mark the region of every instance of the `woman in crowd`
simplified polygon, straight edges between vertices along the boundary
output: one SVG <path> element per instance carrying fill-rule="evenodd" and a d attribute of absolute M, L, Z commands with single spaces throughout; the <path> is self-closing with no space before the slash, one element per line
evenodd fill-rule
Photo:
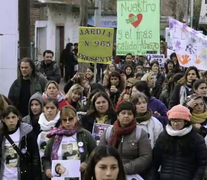
<path fill-rule="evenodd" d="M 170 73 L 174 73 L 174 71 L 175 65 L 173 61 L 168 59 L 165 64 L 165 72 L 166 76 Z"/>
<path fill-rule="evenodd" d="M 108 93 L 113 104 L 113 105 L 117 105 L 116 104 L 121 93 L 122 92 L 123 92 L 125 86 L 125 82 L 120 74 L 116 71 L 115 71 L 111 73 L 109 77 L 109 80 L 106 87 Z"/>
<path fill-rule="evenodd" d="M 2 121 L 0 131 L 0 140 L 1 146 L 0 150 L 1 168 L 0 166 L 1 175 L 0 179 L 5 180 L 19 180 L 17 179 L 26 180 L 42 180 L 41 173 L 41 169 L 40 160 L 37 143 L 36 138 L 32 130 L 32 126 L 26 123 L 21 122 L 20 114 L 17 109 L 13 106 L 8 105 L 4 111 L 2 115 L 3 120 Z"/>
<path fill-rule="evenodd" d="M 106 70 L 104 72 L 103 82 L 103 86 L 106 86 L 109 78 L 109 76 L 111 73 L 112 72 L 117 70 L 117 68 L 116 64 L 112 63 L 112 64 L 107 65 Z"/>
<path fill-rule="evenodd" d="M 139 126 L 143 129 L 148 133 L 149 141 L 150 139 L 151 147 L 153 148 L 157 139 L 159 135 L 163 130 L 163 127 L 159 120 L 152 116 L 152 114 L 151 110 L 149 110 L 147 106 L 148 104 L 148 99 L 146 95 L 142 93 L 138 93 L 131 101 L 136 107 L 136 116 L 135 118 Z"/>
<path fill-rule="evenodd" d="M 132 88 L 137 81 L 135 78 L 130 78 L 126 80 L 126 85 L 125 89 L 121 94 L 118 101 L 115 109 L 117 110 L 117 109 L 119 105 L 122 101 L 126 101 L 130 100 L 130 96 L 131 94 Z"/>
<path fill-rule="evenodd" d="M 119 152 L 123 161 L 124 168 L 127 175 L 132 175 L 135 179 L 141 177 L 138 175 L 143 175 L 149 167 L 151 163 L 152 157 L 152 149 L 148 137 L 147 133 L 137 125 L 137 121 L 135 120 L 136 112 L 136 108 L 131 102 L 125 101 L 119 104 L 117 111 L 117 118 L 118 118 L 115 122 L 113 126 L 108 127 L 104 135 L 100 141 L 100 145 L 105 145 L 107 144 L 118 149 Z"/>
<path fill-rule="evenodd" d="M 153 93 L 153 88 L 155 87 L 157 79 L 156 80 L 156 76 L 155 73 L 151 71 L 151 72 L 146 73 L 141 79 L 141 81 L 146 81 L 150 89 L 150 92 Z"/>
<path fill-rule="evenodd" d="M 187 97 L 193 93 L 192 83 L 198 78 L 198 79 L 200 78 L 199 73 L 197 68 L 193 66 L 190 66 L 186 71 L 184 75 L 184 77 L 179 80 L 177 85 L 175 87 L 171 95 L 170 100 L 169 107 L 171 108 L 176 105 L 180 104 L 184 104 L 184 103 L 187 99 Z"/>
<path fill-rule="evenodd" d="M 126 65 L 124 68 L 124 72 L 126 76 L 126 80 L 130 78 L 134 78 L 134 70 L 132 66 L 130 65 Z"/>
<path fill-rule="evenodd" d="M 160 68 L 159 65 L 158 61 L 155 60 L 151 62 L 150 65 L 150 71 L 154 73 L 156 77 L 156 83 L 154 88 L 153 89 L 153 93 L 154 97 L 159 98 L 162 88 L 165 78 L 163 74 L 161 74 L 159 68 Z"/>
<path fill-rule="evenodd" d="M 144 74 L 143 67 L 141 65 L 137 65 L 135 71 L 135 77 L 138 73 L 139 74 L 143 75 Z"/>
<path fill-rule="evenodd" d="M 43 99 L 41 94 L 39 93 L 34 93 L 36 94 L 32 95 L 30 99 L 28 104 L 29 114 L 22 119 L 22 121 L 31 125 L 32 125 L 34 133 L 35 133 L 36 139 L 38 135 L 39 135 L 40 131 L 40 126 L 38 122 L 41 112 L 42 114 L 43 104 Z"/>
<path fill-rule="evenodd" d="M 118 152 L 115 148 L 106 146 L 99 146 L 98 148 L 97 146 L 91 154 L 89 159 L 87 168 L 86 168 L 84 176 L 84 180 L 92 180 L 90 179 L 97 180 L 102 180 L 104 179 L 109 180 L 107 179 L 114 180 L 127 180 L 126 177 L 123 165 L 122 160 Z"/>
<path fill-rule="evenodd" d="M 52 173 L 51 168 L 52 160 L 59 160 L 76 159 L 80 159 L 81 163 L 80 167 L 79 167 L 81 172 L 84 172 L 87 166 L 87 159 L 90 155 L 93 150 L 96 146 L 95 140 L 94 140 L 92 136 L 88 131 L 81 127 L 81 126 L 77 118 L 76 110 L 71 106 L 64 106 L 61 111 L 60 116 L 60 126 L 59 128 L 55 128 L 46 136 L 51 139 L 49 140 L 43 157 L 42 156 L 42 160 L 43 168 L 45 173 L 48 178 L 52 178 L 54 176 Z M 65 144 L 66 147 L 68 144 L 72 144 L 75 150 L 74 156 L 70 156 L 67 152 L 64 152 L 62 148 Z"/>
<path fill-rule="evenodd" d="M 205 102 L 202 96 L 196 95 L 197 94 L 193 95 L 192 95 L 187 102 L 186 105 L 189 109 L 192 114 L 191 121 L 192 122 L 195 129 L 205 138 L 207 133 L 207 110 Z"/>
<path fill-rule="evenodd" d="M 153 161 L 150 176 L 147 180 L 182 180 L 202 180 L 205 172 L 206 164 L 207 166 L 206 146 L 203 137 L 194 131 L 192 125 L 190 121 L 191 117 L 190 111 L 185 107 L 181 105 L 176 105 L 167 113 L 169 121 L 169 123 L 166 127 L 166 130 L 162 132 L 158 138 L 153 151 Z M 160 174 L 157 179 L 158 170 L 161 166 Z"/>
<path fill-rule="evenodd" d="M 196 80 L 193 84 L 193 90 L 194 94 L 198 95 L 203 97 L 204 100 L 206 105 L 207 105 L 207 83 L 202 79 L 198 79 L 200 80 Z"/>
<path fill-rule="evenodd" d="M 65 84 L 64 89 L 65 94 L 67 94 L 69 90 L 74 84 L 78 84 L 82 86 L 80 87 L 82 87 L 84 96 L 86 96 L 86 93 L 88 88 L 89 82 L 86 77 L 85 73 L 80 73 L 78 72 Z"/>
<path fill-rule="evenodd" d="M 111 101 L 106 93 L 102 92 L 97 92 L 93 97 L 91 103 L 91 105 L 87 112 L 87 115 L 83 116 L 81 120 L 80 120 L 84 128 L 89 131 L 92 132 L 95 123 L 106 124 L 113 124 L 116 119 L 117 118 L 116 113 L 111 102 Z"/>
<path fill-rule="evenodd" d="M 82 87 L 78 84 L 74 84 L 70 89 L 66 95 L 65 97 L 67 102 L 73 106 L 76 110 L 77 111 L 78 111 L 82 108 L 82 104 L 81 99 L 83 95 L 83 91 Z"/>
<path fill-rule="evenodd" d="M 39 123 L 40 127 L 40 131 L 41 131 L 37 138 L 38 146 L 40 151 L 40 155 L 41 157 L 43 156 L 46 145 L 49 139 L 47 137 L 46 139 L 46 134 L 50 131 L 51 131 L 53 127 L 58 127 L 59 125 L 60 115 L 59 108 L 59 104 L 57 100 L 57 99 L 52 98 L 48 98 L 44 100 L 43 107 L 43 113 L 40 115 L 38 123 Z"/>
<path fill-rule="evenodd" d="M 45 99 L 49 97 L 54 98 L 56 98 L 58 100 L 59 104 L 60 110 L 66 105 L 70 105 L 66 100 L 64 96 L 60 91 L 59 86 L 55 81 L 49 81 L 46 86 L 45 91 L 43 94 L 43 99 Z"/>
<path fill-rule="evenodd" d="M 90 82 L 88 83 L 93 83 L 94 81 L 94 67 L 91 66 L 87 68 L 85 73 L 86 79 Z"/>
<path fill-rule="evenodd" d="M 132 89 L 132 92 L 131 97 L 136 96 L 137 93 L 141 92 L 145 94 L 149 100 L 148 103 L 148 107 L 152 112 L 154 117 L 156 117 L 163 125 L 164 126 L 168 123 L 167 114 L 166 114 L 168 110 L 164 104 L 158 99 L 154 97 L 151 97 L 150 90 L 149 86 L 148 85 L 145 81 L 139 81 L 137 82 L 136 82 Z"/>

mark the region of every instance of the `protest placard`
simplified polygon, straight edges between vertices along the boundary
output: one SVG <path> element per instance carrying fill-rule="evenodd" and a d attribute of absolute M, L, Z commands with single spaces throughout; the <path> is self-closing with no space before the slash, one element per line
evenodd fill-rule
<path fill-rule="evenodd" d="M 117 0 L 117 20 L 118 24 L 117 29 L 117 55 L 126 55 L 127 53 L 131 53 L 134 55 L 145 55 L 147 51 L 155 51 L 158 55 L 160 52 L 160 1 L 156 0 L 152 0 L 148 1 L 144 0 L 136 1 L 138 0 Z"/>
<path fill-rule="evenodd" d="M 78 62 L 91 63 L 107 64 L 111 64 L 113 57 L 112 55 L 113 47 L 114 29 L 112 28 L 91 27 L 90 27 L 79 27 L 79 34 L 78 53 Z"/>
<path fill-rule="evenodd" d="M 164 54 L 147 54 L 146 56 L 146 60 L 150 62 L 150 63 L 155 60 L 159 63 L 160 67 L 164 67 L 164 63 L 166 62 L 166 59 Z"/>
<path fill-rule="evenodd" d="M 176 53 L 180 65 L 184 67 L 195 66 L 200 70 L 207 70 L 207 37 L 201 33 L 189 27 L 185 24 L 178 21 L 170 17 L 169 22 L 170 38 L 171 42 L 170 49 Z"/>
<path fill-rule="evenodd" d="M 111 124 L 104 124 L 98 123 L 94 123 L 93 130 L 92 131 L 92 135 L 96 141 L 97 145 L 98 145 L 100 140 L 103 136 L 105 131 L 110 125 Z"/>
<path fill-rule="evenodd" d="M 81 180 L 81 177 L 79 169 L 80 169 L 80 160 L 53 160 L 52 163 L 52 173 L 53 177 L 52 180 L 75 180 L 73 179 L 77 180 Z"/>

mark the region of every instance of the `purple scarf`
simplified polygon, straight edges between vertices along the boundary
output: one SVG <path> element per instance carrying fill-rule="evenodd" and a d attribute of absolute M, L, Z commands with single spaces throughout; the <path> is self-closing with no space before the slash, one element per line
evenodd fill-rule
<path fill-rule="evenodd" d="M 52 129 L 48 135 L 47 133 L 47 137 L 49 138 L 53 136 L 55 136 L 55 139 L 52 147 L 52 151 L 51 160 L 58 160 L 58 155 L 57 155 L 59 147 L 61 143 L 63 136 L 63 135 L 68 136 L 73 136 L 76 132 L 77 134 L 77 126 L 76 126 L 72 129 L 64 129 L 63 127 L 57 128 L 56 127 L 52 128 Z"/>

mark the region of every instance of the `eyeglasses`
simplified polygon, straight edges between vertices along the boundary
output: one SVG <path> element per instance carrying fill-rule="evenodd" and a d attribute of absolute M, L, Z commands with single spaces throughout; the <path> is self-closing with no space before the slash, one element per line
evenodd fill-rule
<path fill-rule="evenodd" d="M 182 123 L 184 121 L 182 120 L 171 120 L 171 123 Z"/>
<path fill-rule="evenodd" d="M 72 117 L 69 117 L 71 118 L 67 118 L 61 119 L 63 120 L 61 121 L 66 123 L 67 121 L 70 122 L 74 120 L 76 118 Z"/>

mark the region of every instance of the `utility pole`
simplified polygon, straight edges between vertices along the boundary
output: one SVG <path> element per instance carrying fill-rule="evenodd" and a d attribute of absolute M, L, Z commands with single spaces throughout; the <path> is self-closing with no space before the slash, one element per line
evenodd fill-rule
<path fill-rule="evenodd" d="M 94 19 L 94 26 L 96 27 L 100 27 L 101 25 L 101 10 L 102 12 L 101 7 L 101 0 L 95 0 L 95 4 Z M 94 83 L 96 83 L 97 71 L 97 63 L 94 63 Z"/>
<path fill-rule="evenodd" d="M 19 37 L 20 59 L 22 59 L 24 57 L 30 57 L 30 0 L 19 0 L 18 4 L 19 8 L 19 12 L 18 10 L 19 16 Z"/>
<path fill-rule="evenodd" d="M 193 22 L 194 8 L 194 0 L 190 0 L 190 27 L 193 28 Z"/>

